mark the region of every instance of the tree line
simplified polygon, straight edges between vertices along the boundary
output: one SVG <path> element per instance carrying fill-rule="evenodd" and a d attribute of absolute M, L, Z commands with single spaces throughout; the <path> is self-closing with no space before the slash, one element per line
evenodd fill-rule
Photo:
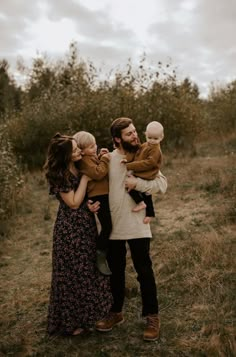
<path fill-rule="evenodd" d="M 196 154 L 196 142 L 201 138 L 205 139 L 219 132 L 223 135 L 235 130 L 236 124 L 236 80 L 223 87 L 212 87 L 208 98 L 201 99 L 198 86 L 189 79 L 179 80 L 176 69 L 169 63 L 165 64 L 157 62 L 155 66 L 148 66 L 145 54 L 141 57 L 138 66 L 133 66 L 132 61 L 128 60 L 124 70 L 117 69 L 106 74 L 94 66 L 92 62 L 86 61 L 79 57 L 78 51 L 75 43 L 71 43 L 68 55 L 56 62 L 52 63 L 45 57 L 34 58 L 31 68 L 24 68 L 24 74 L 27 78 L 23 87 L 18 85 L 14 78 L 10 75 L 9 66 L 6 60 L 0 59 L 0 161 L 1 170 L 0 179 L 2 190 L 1 194 L 0 214 L 5 215 L 11 211 L 11 202 L 22 181 L 21 176 L 22 169 L 32 170 L 42 168 L 50 138 L 58 131 L 67 134 L 72 134 L 79 130 L 91 131 L 95 136 L 100 147 L 112 148 L 109 130 L 110 124 L 115 117 L 126 116 L 133 118 L 142 141 L 144 137 L 143 132 L 148 122 L 154 120 L 160 121 L 165 129 L 165 139 L 162 147 L 168 152 L 186 152 L 191 155 Z"/>

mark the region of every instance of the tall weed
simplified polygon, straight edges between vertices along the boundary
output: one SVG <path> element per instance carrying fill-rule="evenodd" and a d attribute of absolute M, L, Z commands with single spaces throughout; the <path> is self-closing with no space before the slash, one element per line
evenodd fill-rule
<path fill-rule="evenodd" d="M 0 195 L 0 220 L 1 224 L 8 218 L 12 215 L 15 209 L 16 203 L 17 198 L 21 187 L 23 183 L 21 172 L 16 160 L 14 153 L 13 153 L 11 144 L 6 132 L 6 126 L 2 125 L 0 129 L 0 188 L 1 186 Z"/>

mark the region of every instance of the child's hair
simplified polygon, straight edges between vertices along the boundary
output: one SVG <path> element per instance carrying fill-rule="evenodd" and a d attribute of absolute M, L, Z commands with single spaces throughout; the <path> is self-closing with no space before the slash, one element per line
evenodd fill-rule
<path fill-rule="evenodd" d="M 164 129 L 161 123 L 156 121 L 153 121 L 149 123 L 146 128 L 146 131 L 151 130 L 155 130 L 159 132 L 160 134 L 163 133 Z"/>
<path fill-rule="evenodd" d="M 82 150 L 95 143 L 96 143 L 96 139 L 95 138 L 91 133 L 84 131 L 79 131 L 73 136 L 77 143 L 78 147 Z"/>

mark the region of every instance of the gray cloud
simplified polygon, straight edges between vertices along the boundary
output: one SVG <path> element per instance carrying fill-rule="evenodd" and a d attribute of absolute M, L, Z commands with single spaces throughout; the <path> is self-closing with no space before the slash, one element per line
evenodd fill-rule
<path fill-rule="evenodd" d="M 149 25 L 146 43 L 138 39 L 134 29 L 114 21 L 105 7 L 94 10 L 89 9 L 78 0 L 37 0 L 33 1 L 23 0 L 9 0 L 1 3 L 0 12 L 0 31 L 1 35 L 0 50 L 0 56 L 9 60 L 10 63 L 14 63 L 14 55 L 34 43 L 28 28 L 41 17 L 45 16 L 54 23 L 58 23 L 63 19 L 68 19 L 73 22 L 77 33 L 71 40 L 77 42 L 80 55 L 92 61 L 95 65 L 103 63 L 111 68 L 127 63 L 128 57 L 137 62 L 137 57 L 145 50 L 148 60 L 155 65 L 159 61 L 166 63 L 171 59 L 173 66 L 177 68 L 177 72 L 183 77 L 188 76 L 200 86 L 201 90 L 205 92 L 210 83 L 216 81 L 233 80 L 235 76 L 236 44 L 234 37 L 236 30 L 236 0 L 230 0 L 225 1 L 219 0 L 159 0 L 155 3 L 156 9 L 156 21 Z M 50 55 L 60 56 L 51 48 Z"/>
<path fill-rule="evenodd" d="M 0 13 L 3 14 L 9 18 L 15 18 L 16 16 L 19 18 L 26 18 L 30 17 L 35 18 L 37 17 L 38 9 L 38 1 L 30 2 L 26 0 L 17 1 L 15 0 L 9 0 L 5 1 L 1 1 Z"/>
<path fill-rule="evenodd" d="M 37 19 L 38 13 L 38 1 L 31 2 L 24 0 L 22 1 L 8 0 L 1 2 L 0 13 L 0 32 L 1 36 L 0 49 L 0 53 L 3 58 L 5 53 L 7 56 L 13 54 L 13 52 L 22 47 L 22 45 L 27 38 L 26 32 L 27 28 L 28 21 L 33 21 Z"/>
<path fill-rule="evenodd" d="M 170 8 L 166 10 L 166 15 L 162 21 L 152 24 L 149 28 L 149 33 L 154 49 L 150 54 L 152 58 L 158 58 L 158 54 L 171 57 L 180 70 L 200 84 L 201 89 L 206 91 L 206 83 L 232 78 L 236 75 L 233 63 L 236 61 L 236 42 L 234 38 L 236 31 L 236 2 L 233 0 L 228 0 L 227 4 L 219 0 L 194 0 L 188 10 L 184 9 L 186 4 L 183 0 L 173 7 L 173 2 L 170 2 Z"/>
<path fill-rule="evenodd" d="M 137 45 L 137 41 L 135 37 L 135 33 L 131 30 L 121 26 L 117 27 L 108 16 L 107 12 L 104 10 L 90 10 L 84 6 L 73 0 L 69 2 L 69 4 L 67 0 L 54 0 L 49 3 L 48 10 L 48 14 L 49 18 L 53 21 L 57 21 L 62 18 L 66 18 L 72 20 L 75 24 L 79 34 L 83 35 L 87 40 L 96 43 L 95 47 L 97 47 L 96 41 L 112 41 L 115 48 L 120 46 L 125 47 L 133 46 Z"/>

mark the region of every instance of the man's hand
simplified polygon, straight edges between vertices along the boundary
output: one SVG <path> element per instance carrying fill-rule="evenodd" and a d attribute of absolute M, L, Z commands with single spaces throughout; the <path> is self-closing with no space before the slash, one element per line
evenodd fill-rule
<path fill-rule="evenodd" d="M 97 201 L 93 203 L 93 201 L 89 200 L 88 199 L 87 205 L 88 209 L 93 213 L 97 213 L 100 207 L 100 203 L 101 202 Z"/>
<path fill-rule="evenodd" d="M 128 192 L 131 190 L 136 188 L 137 180 L 137 178 L 132 175 L 128 175 L 125 180 L 125 187 L 127 188 Z"/>

